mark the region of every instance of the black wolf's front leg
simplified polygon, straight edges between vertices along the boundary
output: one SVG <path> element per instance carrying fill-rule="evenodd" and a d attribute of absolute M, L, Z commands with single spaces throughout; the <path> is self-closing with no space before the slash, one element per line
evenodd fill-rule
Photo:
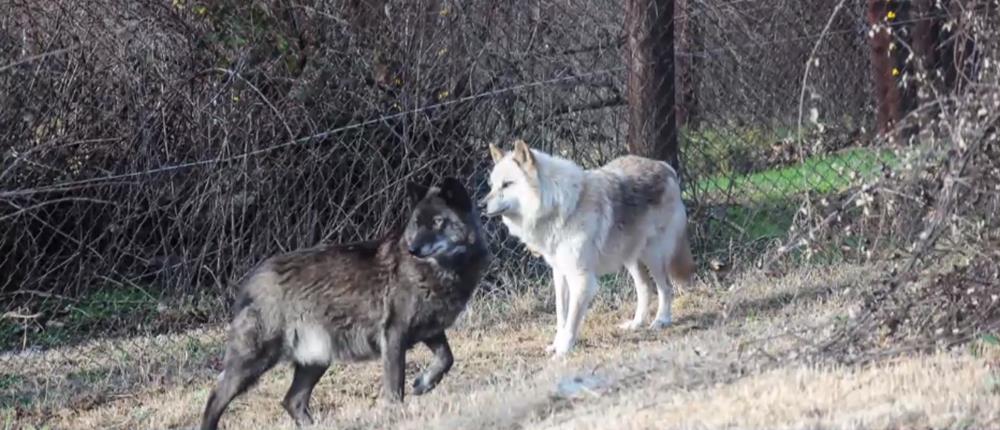
<path fill-rule="evenodd" d="M 404 394 L 405 358 L 406 351 L 403 342 L 403 331 L 390 326 L 384 329 L 382 351 L 383 373 L 383 395 L 386 400 L 393 403 L 402 402 Z"/>
<path fill-rule="evenodd" d="M 413 382 L 413 395 L 421 395 L 433 389 L 437 384 L 450 369 L 452 367 L 454 359 L 445 333 L 442 332 L 427 339 L 422 342 L 430 348 L 434 355 L 434 360 L 428 368 Z"/>

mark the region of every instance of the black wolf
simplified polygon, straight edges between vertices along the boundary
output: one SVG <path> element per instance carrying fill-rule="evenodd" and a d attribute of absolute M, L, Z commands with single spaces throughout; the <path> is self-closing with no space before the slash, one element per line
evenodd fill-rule
<path fill-rule="evenodd" d="M 445 332 L 465 308 L 491 258 L 471 196 L 457 179 L 447 177 L 438 187 L 425 188 L 411 183 L 407 192 L 414 205 L 405 228 L 377 241 L 311 248 L 268 258 L 247 275 L 236 303 L 225 352 L 224 370 L 204 409 L 201 429 L 215 429 L 226 406 L 280 360 L 290 360 L 294 367 L 293 382 L 281 404 L 299 426 L 312 424 L 308 405 L 311 392 L 332 361 L 351 362 L 381 358 L 383 365 L 383 397 L 392 402 L 402 402 L 404 394 L 403 382 L 406 350 L 421 342 L 431 349 L 435 359 L 413 383 L 413 392 L 416 396 L 430 391 L 452 366 L 453 358 Z"/>

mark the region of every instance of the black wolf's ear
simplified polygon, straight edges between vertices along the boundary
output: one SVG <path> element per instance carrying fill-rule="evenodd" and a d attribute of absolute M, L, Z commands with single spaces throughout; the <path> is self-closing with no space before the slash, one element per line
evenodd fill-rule
<path fill-rule="evenodd" d="M 448 205 L 462 212 L 470 212 L 473 208 L 473 204 L 471 198 L 463 184 L 457 179 L 453 177 L 446 177 L 443 181 L 440 187 L 440 195 Z"/>
<path fill-rule="evenodd" d="M 421 200 L 427 195 L 428 191 L 428 187 L 423 185 L 412 182 L 407 182 L 407 196 L 410 201 L 415 204 Z"/>

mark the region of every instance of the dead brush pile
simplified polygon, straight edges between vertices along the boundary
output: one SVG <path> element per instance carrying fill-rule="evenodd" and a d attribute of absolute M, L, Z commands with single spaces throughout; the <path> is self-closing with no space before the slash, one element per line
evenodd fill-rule
<path fill-rule="evenodd" d="M 1000 345 L 1000 165 L 1000 23 L 995 9 L 963 18 L 958 36 L 976 48 L 962 79 L 948 92 L 933 93 L 934 84 L 924 86 L 921 106 L 908 119 L 921 130 L 903 145 L 898 145 L 899 165 L 837 204 L 837 208 L 811 212 L 803 218 L 812 224 L 799 227 L 806 239 L 797 244 L 811 251 L 823 247 L 817 242 L 831 236 L 830 230 L 853 231 L 867 242 L 867 257 L 894 260 L 879 287 L 866 297 L 860 311 L 837 327 L 830 338 L 816 347 L 817 358 L 846 362 L 866 362 L 876 358 L 915 350 L 926 351 L 949 348 L 973 342 Z"/>

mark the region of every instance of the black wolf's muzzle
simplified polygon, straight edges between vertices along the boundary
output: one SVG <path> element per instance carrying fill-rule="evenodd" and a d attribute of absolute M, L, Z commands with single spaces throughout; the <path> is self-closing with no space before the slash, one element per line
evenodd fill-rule
<path fill-rule="evenodd" d="M 417 240 L 408 244 L 408 252 L 413 256 L 419 258 L 427 258 L 438 254 L 446 250 L 450 246 L 446 240 L 437 240 L 427 241 Z"/>

